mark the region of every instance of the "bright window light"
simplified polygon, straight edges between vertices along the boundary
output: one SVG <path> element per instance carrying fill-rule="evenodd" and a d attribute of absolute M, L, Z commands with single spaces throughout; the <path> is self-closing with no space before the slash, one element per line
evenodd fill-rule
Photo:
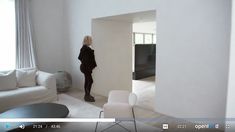
<path fill-rule="evenodd" d="M 4 71 L 8 70 L 15 69 L 16 57 L 16 36 L 15 15 L 15 5 L 14 0 L 0 0 L 0 71 Z"/>
<path fill-rule="evenodd" d="M 153 44 L 156 44 L 156 35 L 153 35 Z"/>
<path fill-rule="evenodd" d="M 153 42 L 152 38 L 152 34 L 145 34 L 144 40 L 145 39 L 144 43 L 147 44 L 152 44 Z"/>
<path fill-rule="evenodd" d="M 135 36 L 135 44 L 144 44 L 144 35 L 142 34 L 136 33 Z"/>

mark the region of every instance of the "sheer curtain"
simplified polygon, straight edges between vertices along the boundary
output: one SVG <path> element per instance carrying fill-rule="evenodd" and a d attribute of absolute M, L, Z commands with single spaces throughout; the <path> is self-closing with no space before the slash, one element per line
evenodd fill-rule
<path fill-rule="evenodd" d="M 32 39 L 31 23 L 29 11 L 29 0 L 15 0 L 16 18 L 16 68 L 21 68 L 36 67 L 36 60 L 34 47 Z"/>

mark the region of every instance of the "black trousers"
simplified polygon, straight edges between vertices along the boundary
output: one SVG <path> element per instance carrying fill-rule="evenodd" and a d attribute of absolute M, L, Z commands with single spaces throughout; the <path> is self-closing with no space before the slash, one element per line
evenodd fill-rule
<path fill-rule="evenodd" d="M 93 83 L 92 72 L 93 71 L 87 71 L 81 64 L 80 69 L 83 74 L 84 74 L 85 80 L 84 86 L 85 94 L 86 95 L 90 95 L 91 88 Z"/>

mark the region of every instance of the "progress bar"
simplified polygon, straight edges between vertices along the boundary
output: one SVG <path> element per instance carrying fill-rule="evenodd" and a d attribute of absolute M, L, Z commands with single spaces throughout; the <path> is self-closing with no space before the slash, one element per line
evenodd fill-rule
<path fill-rule="evenodd" d="M 1 119 L 0 117 L 0 122 L 4 123 L 9 122 L 115 122 L 115 118 L 101 118 L 103 119 L 99 118 L 9 118 Z"/>

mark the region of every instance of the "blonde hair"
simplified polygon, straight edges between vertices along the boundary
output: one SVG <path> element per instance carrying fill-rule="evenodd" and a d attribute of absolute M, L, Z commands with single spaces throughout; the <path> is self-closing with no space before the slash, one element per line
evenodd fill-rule
<path fill-rule="evenodd" d="M 91 45 L 92 43 L 92 37 L 87 35 L 87 36 L 84 37 L 83 41 L 83 45 Z"/>

